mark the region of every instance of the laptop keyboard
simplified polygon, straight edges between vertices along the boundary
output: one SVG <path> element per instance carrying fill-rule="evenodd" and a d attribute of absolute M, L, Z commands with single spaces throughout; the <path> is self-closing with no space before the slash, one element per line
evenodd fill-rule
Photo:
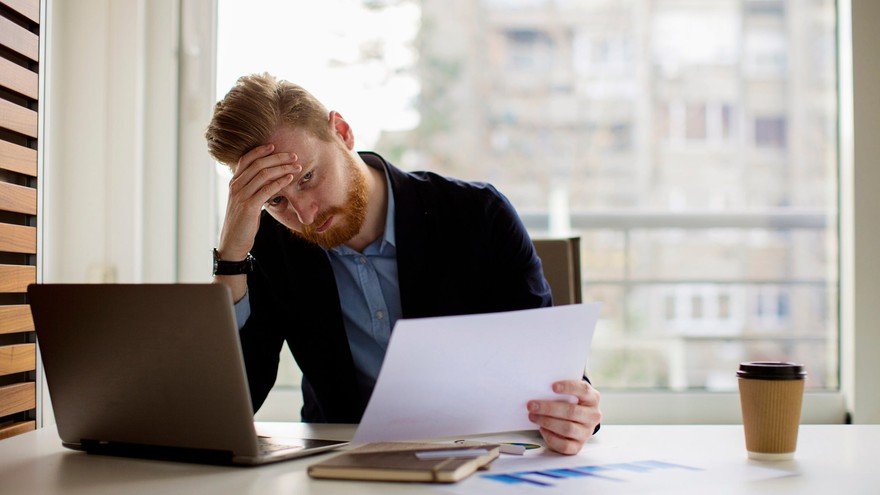
<path fill-rule="evenodd" d="M 267 454 L 281 450 L 298 449 L 302 449 L 302 445 L 290 444 L 283 444 L 273 443 L 262 437 L 258 437 L 258 446 L 261 454 Z"/>

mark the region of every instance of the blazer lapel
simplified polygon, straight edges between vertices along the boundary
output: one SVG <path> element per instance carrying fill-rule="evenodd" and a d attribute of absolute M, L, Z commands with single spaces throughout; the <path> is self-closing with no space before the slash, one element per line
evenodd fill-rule
<path fill-rule="evenodd" d="M 429 284 L 423 283 L 427 274 L 428 253 L 431 240 L 430 235 L 430 226 L 434 220 L 431 209 L 419 194 L 417 180 L 408 174 L 385 162 L 392 186 L 396 206 L 395 217 L 395 227 L 398 275 L 402 313 L 403 318 L 427 316 L 430 301 Z"/>

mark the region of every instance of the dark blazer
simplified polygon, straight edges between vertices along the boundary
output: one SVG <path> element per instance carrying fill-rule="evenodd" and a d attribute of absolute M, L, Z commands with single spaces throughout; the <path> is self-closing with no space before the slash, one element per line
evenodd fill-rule
<path fill-rule="evenodd" d="M 387 169 L 395 200 L 395 221 L 398 274 L 403 318 L 484 313 L 552 306 L 551 295 L 532 242 L 510 202 L 490 184 L 464 182 L 428 172 L 403 172 L 373 153 L 360 153 L 368 165 Z M 358 392 L 352 358 L 344 326 L 334 275 L 325 251 L 294 236 L 264 211 L 252 251 L 257 264 L 248 279 L 251 316 L 239 332 L 254 410 L 259 409 L 275 381 L 281 347 L 285 339 L 304 375 L 302 420 L 309 422 L 358 423 L 370 398 Z"/>

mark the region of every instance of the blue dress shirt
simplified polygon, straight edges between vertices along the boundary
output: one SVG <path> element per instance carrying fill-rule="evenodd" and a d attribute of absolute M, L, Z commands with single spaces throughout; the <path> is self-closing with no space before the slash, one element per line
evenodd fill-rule
<path fill-rule="evenodd" d="M 388 200 L 384 235 L 366 247 L 362 253 L 343 245 L 326 250 L 336 281 L 345 329 L 357 375 L 357 384 L 364 396 L 368 396 L 372 393 L 388 344 L 392 328 L 402 313 L 398 278 L 394 223 L 395 201 L 388 174 L 384 170 L 386 179 Z M 234 307 L 239 330 L 243 327 L 250 315 L 249 297 L 247 293 Z"/>

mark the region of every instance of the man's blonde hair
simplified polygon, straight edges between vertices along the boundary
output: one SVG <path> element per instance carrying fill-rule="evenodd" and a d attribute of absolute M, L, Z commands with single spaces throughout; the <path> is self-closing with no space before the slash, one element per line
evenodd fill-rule
<path fill-rule="evenodd" d="M 308 130 L 321 140 L 328 142 L 332 140 L 328 118 L 328 111 L 317 99 L 302 87 L 284 80 L 280 80 L 267 73 L 249 75 L 239 78 L 233 88 L 215 106 L 213 116 L 205 134 L 209 153 L 218 161 L 232 168 L 236 166 L 240 157 L 255 147 L 265 144 L 273 133 L 283 124 Z"/>

